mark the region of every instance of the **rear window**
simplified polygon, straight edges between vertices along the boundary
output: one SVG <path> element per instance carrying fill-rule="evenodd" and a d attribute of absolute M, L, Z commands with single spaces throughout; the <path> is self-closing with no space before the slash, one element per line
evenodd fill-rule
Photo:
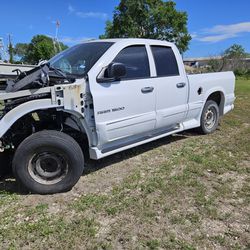
<path fill-rule="evenodd" d="M 157 76 L 161 77 L 166 76 L 174 76 L 179 75 L 179 71 L 178 66 L 175 55 L 171 47 L 159 46 L 151 46 L 152 51 L 155 63 L 157 74 Z"/>

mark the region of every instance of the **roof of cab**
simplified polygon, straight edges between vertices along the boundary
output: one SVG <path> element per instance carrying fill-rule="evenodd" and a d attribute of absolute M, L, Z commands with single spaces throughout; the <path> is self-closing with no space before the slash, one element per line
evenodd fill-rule
<path fill-rule="evenodd" d="M 86 42 L 104 42 L 121 43 L 127 43 L 129 42 L 134 43 L 138 43 L 138 42 L 147 44 L 162 45 L 173 46 L 173 43 L 161 40 L 152 39 L 136 38 L 114 38 L 110 39 L 96 39 L 85 41 Z"/>

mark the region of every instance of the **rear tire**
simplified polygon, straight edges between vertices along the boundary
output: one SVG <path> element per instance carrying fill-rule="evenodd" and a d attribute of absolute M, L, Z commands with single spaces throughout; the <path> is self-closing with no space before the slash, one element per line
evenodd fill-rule
<path fill-rule="evenodd" d="M 17 181 L 30 191 L 34 193 L 43 194 L 50 194 L 68 191 L 77 183 L 82 174 L 84 166 L 84 157 L 81 149 L 78 143 L 70 136 L 61 132 L 48 130 L 35 133 L 24 140 L 17 149 L 13 161 L 13 171 L 16 175 Z"/>
<path fill-rule="evenodd" d="M 202 112 L 201 119 L 200 124 L 201 122 L 201 125 L 199 129 L 202 134 L 208 134 L 212 133 L 217 129 L 219 122 L 219 108 L 216 102 L 212 100 L 208 100 L 206 103 Z"/>

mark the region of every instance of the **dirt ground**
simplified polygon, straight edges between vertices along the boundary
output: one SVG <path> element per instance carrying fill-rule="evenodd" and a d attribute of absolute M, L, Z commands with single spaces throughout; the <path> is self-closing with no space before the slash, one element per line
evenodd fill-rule
<path fill-rule="evenodd" d="M 38 195 L 22 193 L 15 180 L 11 177 L 2 178 L 0 182 L 0 244 L 2 249 L 136 249 L 250 249 L 250 154 L 250 118 L 249 114 L 250 106 L 250 81 L 237 81 L 237 98 L 235 110 L 222 119 L 220 127 L 214 134 L 205 136 L 197 134 L 194 130 L 171 136 L 97 161 L 87 160 L 84 173 L 79 182 L 70 192 L 52 195 Z"/>

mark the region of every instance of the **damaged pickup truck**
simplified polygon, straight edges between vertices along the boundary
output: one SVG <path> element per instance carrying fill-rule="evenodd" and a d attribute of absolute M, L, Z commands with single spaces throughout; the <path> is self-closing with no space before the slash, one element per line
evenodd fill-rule
<path fill-rule="evenodd" d="M 187 75 L 179 52 L 175 45 L 169 42 L 143 39 L 112 39 L 89 41 L 70 48 L 41 65 L 25 72 L 17 71 L 16 78 L 1 75 L 0 95 L 0 168 L 11 164 L 17 180 L 31 192 L 43 194 L 62 192 L 69 190 L 76 184 L 83 172 L 84 164 L 84 155 L 93 159 L 99 159 L 107 156 L 187 129 L 198 128 L 204 134 L 209 134 L 216 130 L 220 117 L 233 109 L 235 78 L 232 72 Z"/>

